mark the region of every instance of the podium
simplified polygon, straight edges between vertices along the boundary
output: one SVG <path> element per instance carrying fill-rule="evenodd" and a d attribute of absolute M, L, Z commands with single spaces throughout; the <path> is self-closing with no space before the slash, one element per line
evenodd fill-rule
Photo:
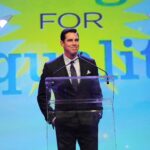
<path fill-rule="evenodd" d="M 47 150 L 58 150 L 57 145 L 56 134 L 55 130 L 56 126 L 62 127 L 63 125 L 70 126 L 77 124 L 78 126 L 82 125 L 84 128 L 84 125 L 91 125 L 98 124 L 98 150 L 117 150 L 116 137 L 115 123 L 114 112 L 114 78 L 107 76 L 83 76 L 81 77 L 48 77 L 45 79 L 46 91 L 47 116 L 46 130 L 46 134 Z M 72 86 L 73 80 L 78 81 L 78 88 L 76 89 Z M 54 129 L 52 126 L 52 121 L 54 117 L 56 117 Z M 80 146 L 76 140 L 76 150 L 80 150 Z"/>

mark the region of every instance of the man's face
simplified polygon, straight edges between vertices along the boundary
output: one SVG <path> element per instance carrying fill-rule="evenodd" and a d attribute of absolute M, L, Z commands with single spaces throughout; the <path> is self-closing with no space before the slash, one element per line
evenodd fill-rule
<path fill-rule="evenodd" d="M 79 47 L 79 38 L 77 33 L 69 32 L 65 35 L 65 40 L 63 41 L 61 41 L 61 45 L 64 49 L 64 54 L 65 52 L 66 56 L 70 57 L 68 58 L 75 56 L 77 54 Z"/>

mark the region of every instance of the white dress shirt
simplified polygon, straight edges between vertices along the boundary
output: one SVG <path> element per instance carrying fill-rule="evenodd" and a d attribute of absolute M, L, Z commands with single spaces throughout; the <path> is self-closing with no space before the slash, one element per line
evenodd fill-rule
<path fill-rule="evenodd" d="M 71 77 L 70 66 L 71 64 L 69 64 L 71 61 L 74 61 L 73 65 L 74 65 L 74 68 L 75 68 L 76 72 L 77 73 L 77 76 L 80 76 L 81 75 L 81 71 L 80 71 L 80 64 L 79 64 L 79 59 L 77 59 L 78 57 L 77 55 L 74 59 L 71 59 L 67 57 L 65 54 L 63 55 L 64 61 L 66 66 L 67 65 L 66 67 L 69 77 Z M 68 63 L 69 65 L 67 65 Z M 79 79 L 78 82 L 79 82 Z M 76 59 L 76 60 L 75 59 Z M 75 61 L 74 60 L 75 60 Z"/>

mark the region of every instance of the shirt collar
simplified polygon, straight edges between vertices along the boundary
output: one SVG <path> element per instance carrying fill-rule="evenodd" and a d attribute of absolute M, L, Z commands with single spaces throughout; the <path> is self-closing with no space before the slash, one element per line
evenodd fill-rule
<path fill-rule="evenodd" d="M 73 61 L 77 59 L 78 57 L 78 55 L 75 55 L 77 56 L 73 59 L 68 58 L 65 54 L 63 54 L 64 60 L 66 64 L 71 62 L 72 61 Z M 75 61 L 75 62 L 76 62 L 77 61 Z"/>

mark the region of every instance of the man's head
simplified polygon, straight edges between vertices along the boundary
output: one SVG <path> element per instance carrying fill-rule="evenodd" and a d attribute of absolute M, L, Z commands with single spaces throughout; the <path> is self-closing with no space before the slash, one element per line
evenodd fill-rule
<path fill-rule="evenodd" d="M 73 59 L 77 54 L 79 47 L 79 37 L 78 33 L 76 29 L 69 29 L 71 28 L 67 29 L 69 28 L 65 29 L 61 32 L 61 37 L 60 35 L 61 41 L 61 45 L 64 49 L 64 51 L 65 55 L 71 59 Z"/>

